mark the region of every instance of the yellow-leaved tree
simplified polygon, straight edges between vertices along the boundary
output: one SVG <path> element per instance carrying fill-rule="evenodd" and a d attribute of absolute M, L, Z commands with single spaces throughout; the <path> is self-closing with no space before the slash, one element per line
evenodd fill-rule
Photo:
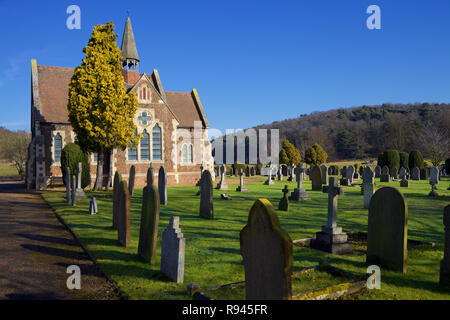
<path fill-rule="evenodd" d="M 117 34 L 114 33 L 115 26 L 111 21 L 104 25 L 97 25 L 94 29 L 88 44 L 83 50 L 85 57 L 80 65 L 75 70 L 69 86 L 68 109 L 69 119 L 76 134 L 79 144 L 84 151 L 98 152 L 97 172 L 94 190 L 101 190 L 103 186 L 103 168 L 105 152 L 118 148 L 123 150 L 128 147 L 135 148 L 138 144 L 140 135 L 135 136 L 136 127 L 133 121 L 134 115 L 138 107 L 138 103 L 135 93 L 131 91 L 128 93 L 124 86 L 124 79 L 121 72 L 123 59 L 121 52 L 116 43 Z"/>

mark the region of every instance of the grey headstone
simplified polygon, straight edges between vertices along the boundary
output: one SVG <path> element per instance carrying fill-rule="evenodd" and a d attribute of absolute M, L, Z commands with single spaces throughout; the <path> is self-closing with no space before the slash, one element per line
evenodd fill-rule
<path fill-rule="evenodd" d="M 242 168 L 239 173 L 240 179 L 240 184 L 238 188 L 237 187 L 236 191 L 241 192 L 247 192 L 248 190 L 244 185 L 243 173 Z"/>
<path fill-rule="evenodd" d="M 391 182 L 391 177 L 389 173 L 389 168 L 387 166 L 383 166 L 380 178 L 380 182 Z"/>
<path fill-rule="evenodd" d="M 381 171 L 382 171 L 380 166 L 379 165 L 375 167 L 375 178 L 380 178 L 381 176 Z"/>
<path fill-rule="evenodd" d="M 439 184 L 439 172 L 438 168 L 434 167 L 430 168 L 430 182 L 428 182 L 432 185 L 436 185 Z"/>
<path fill-rule="evenodd" d="M 154 177 L 153 168 L 152 164 L 151 164 L 147 171 L 147 185 L 153 185 L 154 183 Z"/>
<path fill-rule="evenodd" d="M 402 179 L 407 176 L 407 171 L 406 169 L 402 167 L 401 169 L 400 167 L 399 174 L 399 178 Z"/>
<path fill-rule="evenodd" d="M 211 173 L 207 170 L 204 170 L 202 176 L 200 183 L 200 216 L 204 218 L 210 219 L 214 219 L 213 196 L 213 189 Z"/>
<path fill-rule="evenodd" d="M 141 218 L 139 242 L 138 247 L 138 254 L 151 264 L 155 263 L 156 256 L 158 228 L 160 212 L 160 202 L 158 190 L 152 185 L 147 185 L 143 191 Z"/>
<path fill-rule="evenodd" d="M 319 166 L 314 166 L 311 171 L 312 190 L 317 191 L 322 191 L 322 172 Z"/>
<path fill-rule="evenodd" d="M 328 217 L 326 226 L 322 226 L 322 230 L 316 233 L 316 238 L 311 240 L 310 246 L 315 249 L 335 254 L 344 254 L 352 252 L 353 248 L 351 243 L 347 242 L 348 238 L 347 234 L 337 225 L 338 201 L 337 197 L 344 194 L 344 188 L 338 187 L 337 178 L 335 177 L 330 177 L 328 186 L 323 186 L 323 192 L 328 194 Z"/>
<path fill-rule="evenodd" d="M 414 167 L 411 171 L 411 179 L 414 180 L 420 180 L 420 169 L 418 167 Z"/>
<path fill-rule="evenodd" d="M 177 283 L 183 283 L 184 279 L 185 248 L 185 240 L 179 226 L 179 216 L 175 216 L 170 218 L 169 226 L 164 230 L 162 234 L 161 257 L 161 263 L 160 268 L 161 272 Z"/>
<path fill-rule="evenodd" d="M 126 247 L 129 247 L 130 243 L 130 196 L 128 190 L 127 182 L 122 180 L 119 184 L 119 189 L 118 193 L 119 199 L 118 207 L 119 205 L 118 224 L 118 239 L 121 244 Z"/>
<path fill-rule="evenodd" d="M 294 201 L 298 201 L 309 200 L 310 198 L 305 189 L 303 189 L 303 181 L 305 168 L 304 170 L 301 165 L 299 163 L 296 169 L 296 172 L 297 188 L 296 187 L 292 193 L 291 192 L 290 200 Z"/>
<path fill-rule="evenodd" d="M 76 192 L 76 177 L 73 175 L 72 174 L 71 181 L 71 200 L 72 206 L 76 206 L 76 197 L 77 199 Z"/>
<path fill-rule="evenodd" d="M 90 199 L 89 212 L 90 215 L 93 215 L 98 213 L 98 209 L 96 199 L 95 197 L 91 197 Z"/>
<path fill-rule="evenodd" d="M 132 165 L 129 172 L 129 181 L 128 188 L 129 188 L 128 192 L 130 196 L 132 196 L 134 192 L 135 176 L 135 167 L 136 166 Z"/>
<path fill-rule="evenodd" d="M 391 187 L 384 187 L 376 191 L 372 197 L 369 208 L 368 227 L 367 253 L 366 260 L 367 263 L 377 265 L 381 268 L 392 269 L 406 273 L 406 265 L 407 259 L 408 209 L 406 200 L 402 194 L 396 189 Z"/>
<path fill-rule="evenodd" d="M 292 240 L 286 231 L 281 228 L 278 218 L 274 209 L 270 202 L 266 199 L 258 199 L 251 208 L 247 225 L 240 231 L 240 249 L 243 260 L 245 275 L 245 291 L 247 300 L 289 300 L 292 296 L 291 271 L 293 263 L 293 247 Z"/>
<path fill-rule="evenodd" d="M 159 170 L 158 177 L 158 187 L 160 204 L 165 205 L 167 204 L 167 176 L 165 168 L 162 165 Z"/>
<path fill-rule="evenodd" d="M 321 171 L 322 175 L 322 185 L 326 185 L 328 181 L 328 169 L 326 165 L 324 164 L 320 166 Z"/>
<path fill-rule="evenodd" d="M 367 167 L 364 168 L 363 175 L 363 186 L 364 204 L 364 208 L 369 208 L 371 198 L 372 198 L 374 191 L 374 173 L 371 168 L 367 166 Z"/>
<path fill-rule="evenodd" d="M 346 172 L 346 178 L 349 182 L 350 184 L 353 183 L 354 176 L 355 172 L 355 168 L 351 165 L 347 167 Z"/>
<path fill-rule="evenodd" d="M 66 199 L 67 203 L 71 204 L 71 179 L 70 168 L 68 167 L 66 167 L 65 181 L 66 191 Z"/>

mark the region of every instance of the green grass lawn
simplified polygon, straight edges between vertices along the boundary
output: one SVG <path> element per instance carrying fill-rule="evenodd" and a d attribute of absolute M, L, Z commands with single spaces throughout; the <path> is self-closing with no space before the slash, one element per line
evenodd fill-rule
<path fill-rule="evenodd" d="M 15 166 L 9 164 L 1 163 L 0 164 L 0 179 L 5 178 L 18 178 L 20 177 Z"/>
<path fill-rule="evenodd" d="M 207 295 L 206 288 L 245 280 L 239 245 L 239 232 L 246 225 L 249 211 L 255 200 L 259 198 L 267 198 L 277 210 L 285 183 L 293 190 L 295 182 L 277 181 L 275 185 L 266 186 L 261 182 L 247 183 L 248 193 L 235 192 L 237 185 L 230 185 L 226 193 L 233 197 L 232 201 L 221 200 L 219 195 L 225 191 L 214 190 L 214 220 L 199 219 L 199 198 L 196 194 L 198 187 L 168 187 L 168 205 L 161 206 L 158 243 L 158 256 L 155 265 L 150 265 L 137 256 L 142 193 L 142 189 L 137 189 L 131 201 L 131 248 L 120 247 L 117 240 L 117 231 L 112 229 L 112 198 L 98 198 L 111 192 L 87 192 L 88 196 L 97 195 L 99 214 L 91 217 L 88 213 L 89 199 L 80 201 L 76 207 L 69 206 L 64 200 L 65 193 L 61 191 L 49 191 L 42 194 L 44 198 L 66 222 L 85 244 L 104 270 L 130 299 L 187 299 L 186 286 L 191 283 L 197 283 Z M 439 287 L 439 265 L 443 255 L 444 226 L 442 222 L 443 208 L 450 203 L 449 178 L 442 180 L 438 187 L 439 198 L 431 198 L 427 196 L 431 186 L 425 181 L 410 181 L 410 188 L 399 188 L 399 182 L 381 183 L 376 179 L 377 186 L 397 186 L 407 199 L 409 209 L 408 228 L 408 237 L 412 239 L 435 242 L 435 248 L 425 246 L 409 250 L 407 275 L 383 270 L 381 276 L 382 283 L 381 290 L 372 290 L 364 294 L 351 296 L 352 299 L 450 299 L 450 291 Z M 304 185 L 312 200 L 298 203 L 290 202 L 290 212 L 277 212 L 282 226 L 293 240 L 311 237 L 327 222 L 327 194 L 311 190 L 311 183 L 307 180 Z M 183 284 L 175 284 L 160 276 L 159 271 L 161 243 L 161 233 L 168 226 L 169 218 L 174 215 L 180 216 L 180 226 L 186 240 L 185 275 Z M 349 255 L 337 256 L 306 248 L 294 246 L 294 270 L 317 265 L 319 260 L 328 257 L 331 265 L 362 275 L 366 273 L 365 255 Z M 367 231 L 368 210 L 363 208 L 363 198 L 358 187 L 345 187 L 345 195 L 339 197 L 338 224 L 346 231 Z M 313 280 L 293 281 L 293 295 L 336 284 L 336 279 L 318 274 Z M 239 288 L 210 293 L 213 298 L 223 299 L 244 297 L 243 291 Z"/>

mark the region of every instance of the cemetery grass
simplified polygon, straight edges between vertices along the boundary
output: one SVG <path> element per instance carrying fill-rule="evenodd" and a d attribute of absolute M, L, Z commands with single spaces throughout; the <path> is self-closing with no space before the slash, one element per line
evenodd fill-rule
<path fill-rule="evenodd" d="M 0 162 L 0 179 L 11 178 L 20 178 L 20 176 L 19 176 L 16 168 L 12 165 L 5 163 Z"/>
<path fill-rule="evenodd" d="M 131 245 L 128 249 L 120 246 L 117 239 L 117 231 L 112 228 L 112 192 L 86 192 L 88 196 L 96 196 L 100 213 L 91 217 L 88 213 L 89 199 L 79 201 L 75 208 L 64 201 L 65 191 L 49 191 L 42 193 L 43 197 L 65 221 L 87 247 L 100 266 L 117 284 L 125 296 L 131 299 L 187 299 L 186 286 L 192 282 L 200 285 L 204 293 L 216 299 L 245 299 L 243 288 L 208 291 L 207 288 L 245 280 L 239 247 L 239 232 L 246 225 L 249 211 L 255 200 L 259 198 L 267 198 L 277 210 L 282 194 L 281 189 L 287 184 L 292 192 L 295 182 L 277 181 L 271 186 L 266 186 L 261 182 L 246 183 L 249 192 L 242 193 L 234 191 L 238 185 L 229 183 L 229 191 L 214 190 L 214 221 L 199 218 L 199 205 L 200 197 L 195 195 L 199 187 L 168 187 L 168 205 L 161 205 L 156 264 L 150 265 L 137 255 L 142 195 L 142 189 L 136 189 L 131 201 Z M 444 230 L 442 220 L 443 208 L 450 203 L 449 178 L 443 178 L 438 186 L 439 198 L 428 198 L 430 186 L 427 181 L 410 181 L 410 188 L 399 188 L 399 182 L 381 183 L 375 178 L 376 185 L 397 187 L 406 197 L 409 209 L 408 228 L 409 239 L 437 243 L 435 248 L 425 245 L 408 250 L 408 270 L 406 275 L 382 269 L 381 280 L 381 290 L 365 290 L 361 293 L 353 295 L 348 299 L 450 299 L 450 290 L 439 287 L 439 267 L 443 254 Z M 289 213 L 276 210 L 282 226 L 293 240 L 313 237 L 327 221 L 327 194 L 311 190 L 311 181 L 305 181 L 304 186 L 312 199 L 304 202 L 290 202 Z M 174 215 L 180 216 L 180 226 L 186 240 L 185 275 L 183 284 L 174 284 L 159 273 L 162 231 L 168 226 L 169 218 Z M 364 252 L 351 255 L 337 256 L 293 245 L 294 261 L 293 270 L 316 266 L 319 260 L 327 258 L 331 265 L 364 276 L 367 266 Z M 345 195 L 339 198 L 338 224 L 346 231 L 367 231 L 367 220 L 368 210 L 363 208 L 363 198 L 358 187 L 345 187 Z M 311 278 L 305 277 L 302 282 L 293 280 L 293 295 L 324 288 L 346 280 L 327 276 L 321 272 Z M 228 193 L 234 200 L 228 201 L 219 199 L 221 193 Z"/>

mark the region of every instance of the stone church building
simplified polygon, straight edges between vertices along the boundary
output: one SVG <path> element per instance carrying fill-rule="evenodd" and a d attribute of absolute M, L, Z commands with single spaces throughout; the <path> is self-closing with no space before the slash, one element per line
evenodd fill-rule
<path fill-rule="evenodd" d="M 210 170 L 214 178 L 214 165 L 208 133 L 209 124 L 197 92 L 194 88 L 191 92 L 170 92 L 164 90 L 157 69 L 150 73 L 139 73 L 139 58 L 130 19 L 129 17 L 126 22 L 121 48 L 124 59 L 124 68 L 122 72 L 125 88 L 136 93 L 139 106 L 134 118 L 138 133 L 143 134 L 137 149 L 114 149 L 112 153 L 113 160 L 105 153 L 104 169 L 105 182 L 109 173 L 120 172 L 123 178 L 127 179 L 132 164 L 136 169 L 135 186 L 145 186 L 147 170 L 152 163 L 156 180 L 160 166 L 165 166 L 168 185 L 194 185 L 200 178 L 202 169 Z M 75 69 L 62 67 L 38 65 L 36 60 L 31 60 L 31 124 L 32 142 L 29 148 L 27 167 L 27 188 L 32 189 L 44 189 L 49 186 L 63 183 L 60 163 L 62 149 L 69 143 L 77 141 L 68 118 L 67 104 L 68 100 L 68 86 Z M 92 185 L 94 184 L 97 164 L 96 153 L 90 155 Z"/>

